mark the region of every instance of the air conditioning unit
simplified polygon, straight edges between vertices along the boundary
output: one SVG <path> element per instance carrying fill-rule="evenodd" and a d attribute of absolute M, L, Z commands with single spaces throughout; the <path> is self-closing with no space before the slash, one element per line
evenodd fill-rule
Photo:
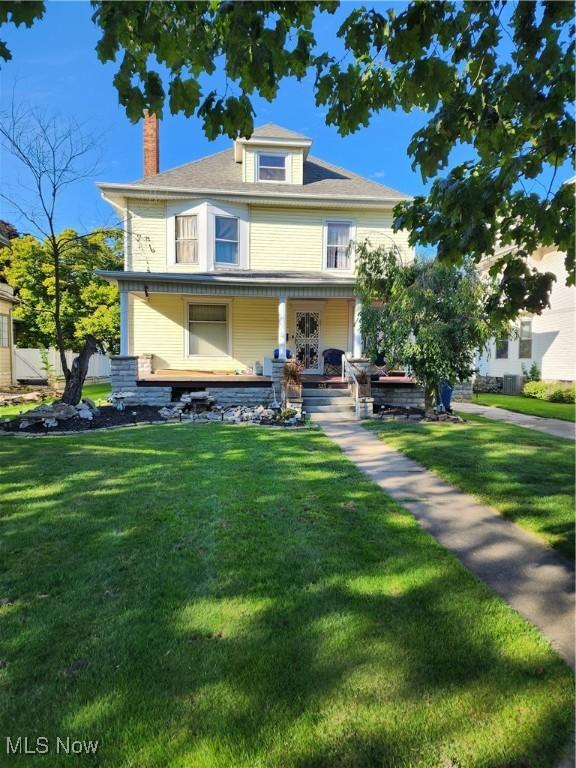
<path fill-rule="evenodd" d="M 502 393 L 505 394 L 512 395 L 521 393 L 522 389 L 523 381 L 523 375 L 503 375 L 503 384 Z"/>

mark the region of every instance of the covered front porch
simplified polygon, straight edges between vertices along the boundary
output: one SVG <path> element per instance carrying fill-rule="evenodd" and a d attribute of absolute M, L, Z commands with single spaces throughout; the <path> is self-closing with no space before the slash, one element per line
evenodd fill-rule
<path fill-rule="evenodd" d="M 186 276 L 186 281 L 178 275 L 142 279 L 119 279 L 121 311 L 121 356 L 147 357 L 149 364 L 138 378 L 156 382 L 181 381 L 188 378 L 214 382 L 218 376 L 225 386 L 231 376 L 236 384 L 271 377 L 273 360 L 298 360 L 307 376 L 340 376 L 340 356 L 359 357 L 362 352 L 359 318 L 361 306 L 351 279 L 299 277 L 269 276 L 263 284 L 258 277 L 249 282 L 245 275 Z"/>

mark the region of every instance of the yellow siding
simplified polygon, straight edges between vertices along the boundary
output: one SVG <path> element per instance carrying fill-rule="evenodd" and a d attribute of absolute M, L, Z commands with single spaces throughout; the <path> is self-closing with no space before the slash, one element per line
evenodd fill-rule
<path fill-rule="evenodd" d="M 127 271 L 166 271 L 166 211 L 164 202 L 145 202 L 133 199 L 128 201 L 129 212 L 127 226 L 126 248 L 127 252 Z"/>
<path fill-rule="evenodd" d="M 293 207 L 280 208 L 249 206 L 249 268 L 253 270 L 272 271 L 322 271 L 324 259 L 324 225 L 326 220 L 349 220 L 356 224 L 356 241 L 360 243 L 368 239 L 373 246 L 397 244 L 406 258 L 412 259 L 412 249 L 408 246 L 407 233 L 393 233 L 391 226 L 391 211 L 360 211 L 352 209 L 308 209 Z M 131 271 L 157 271 L 195 272 L 199 269 L 192 265 L 167 265 L 167 252 L 166 210 L 164 202 L 146 202 L 130 200 L 127 230 L 127 269 Z M 207 247 L 200 242 L 200 249 Z M 253 161 L 250 172 L 254 172 Z"/>
<path fill-rule="evenodd" d="M 292 162 L 291 174 L 292 184 L 303 185 L 303 171 L 304 155 L 303 150 L 298 150 L 291 153 L 291 164 Z"/>
<path fill-rule="evenodd" d="M 186 347 L 186 308 L 190 297 L 167 294 L 155 294 L 147 301 L 137 296 L 130 296 L 129 321 L 130 354 L 153 353 L 153 369 L 177 369 L 207 371 L 231 371 L 253 367 L 256 361 L 262 363 L 264 357 L 271 357 L 277 344 L 278 302 L 277 298 L 261 298 L 235 297 L 230 299 L 231 355 L 226 357 L 188 357 Z M 321 350 L 332 347 L 348 351 L 349 341 L 350 300 L 332 299 L 315 304 L 322 312 L 321 327 Z M 305 307 L 306 303 L 302 301 L 288 301 L 288 347 L 294 348 L 294 320 L 296 307 Z"/>
<path fill-rule="evenodd" d="M 253 150 L 245 147 L 244 149 L 243 164 L 243 182 L 255 183 L 255 154 Z"/>
<path fill-rule="evenodd" d="M 0 386 L 8 386 L 12 384 L 12 332 L 11 321 L 12 303 L 3 301 L 0 298 L 0 314 L 8 315 L 9 321 L 9 347 L 0 347 Z"/>
<path fill-rule="evenodd" d="M 256 361 L 262 362 L 264 356 L 270 356 L 277 343 L 277 299 L 238 297 L 230 298 L 231 343 L 231 355 L 219 357 L 187 357 L 185 324 L 186 320 L 186 308 L 190 297 L 166 294 L 153 296 L 147 301 L 135 296 L 131 297 L 130 308 L 129 337 L 131 341 L 131 354 L 154 353 L 153 368 L 166 368 L 214 371 L 234 370 L 241 368 L 253 367 Z M 212 299 L 206 296 L 206 303 Z"/>
<path fill-rule="evenodd" d="M 291 183 L 300 185 L 303 184 L 303 150 L 299 149 L 293 150 L 287 150 L 277 147 L 264 146 L 256 147 L 246 147 L 245 145 L 243 159 L 243 181 L 250 183 L 256 182 L 256 153 L 264 151 L 276 152 L 281 151 L 288 155 L 291 171 Z"/>
<path fill-rule="evenodd" d="M 392 212 L 362 211 L 350 209 L 331 210 L 327 209 L 268 208 L 252 206 L 250 212 L 250 268 L 254 270 L 273 271 L 295 270 L 300 271 L 321 271 L 323 267 L 323 248 L 324 224 L 326 220 L 349 220 L 356 223 L 356 241 L 360 243 L 368 239 L 373 246 L 397 244 L 407 258 L 412 258 L 412 250 L 408 245 L 407 234 L 403 233 L 394 234 L 391 227 Z"/>

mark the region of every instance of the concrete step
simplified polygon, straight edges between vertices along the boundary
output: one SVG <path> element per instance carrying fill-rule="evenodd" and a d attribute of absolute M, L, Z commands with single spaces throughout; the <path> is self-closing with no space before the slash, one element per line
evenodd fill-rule
<path fill-rule="evenodd" d="M 342 405 L 348 405 L 353 406 L 354 402 L 351 397 L 340 397 L 336 398 L 324 396 L 319 396 L 317 397 L 304 397 L 303 400 L 304 407 L 311 406 L 331 406 L 338 407 Z"/>
<path fill-rule="evenodd" d="M 347 413 L 354 413 L 354 407 L 352 403 L 346 404 L 335 403 L 328 405 L 309 405 L 303 404 L 303 409 L 307 414 L 322 413 L 330 413 L 334 414 Z"/>
<path fill-rule="evenodd" d="M 302 393 L 303 398 L 319 398 L 317 397 L 326 398 L 326 397 L 333 398 L 350 397 L 350 391 L 348 388 L 342 389 L 314 388 L 303 388 Z"/>

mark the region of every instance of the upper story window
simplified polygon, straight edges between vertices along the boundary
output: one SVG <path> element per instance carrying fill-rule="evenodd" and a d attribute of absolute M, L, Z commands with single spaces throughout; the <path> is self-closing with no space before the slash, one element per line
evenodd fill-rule
<path fill-rule="evenodd" d="M 341 222 L 333 221 L 326 224 L 326 268 L 333 270 L 350 270 L 351 266 L 351 242 L 352 238 L 350 222 Z"/>
<path fill-rule="evenodd" d="M 496 359 L 508 359 L 509 347 L 509 341 L 507 337 L 503 337 L 496 340 L 496 345 L 495 343 L 496 351 Z"/>
<path fill-rule="evenodd" d="M 287 155 L 279 154 L 258 153 L 258 170 L 257 177 L 258 181 L 271 182 L 287 182 Z"/>
<path fill-rule="evenodd" d="M 175 216 L 175 259 L 176 263 L 191 264 L 198 264 L 198 219 L 197 215 Z"/>
<path fill-rule="evenodd" d="M 235 265 L 238 264 L 239 226 L 239 221 L 237 217 L 221 216 L 215 216 L 215 264 Z"/>
<path fill-rule="evenodd" d="M 519 345 L 519 358 L 524 359 L 530 359 L 532 356 L 532 320 L 524 320 L 520 322 Z"/>

